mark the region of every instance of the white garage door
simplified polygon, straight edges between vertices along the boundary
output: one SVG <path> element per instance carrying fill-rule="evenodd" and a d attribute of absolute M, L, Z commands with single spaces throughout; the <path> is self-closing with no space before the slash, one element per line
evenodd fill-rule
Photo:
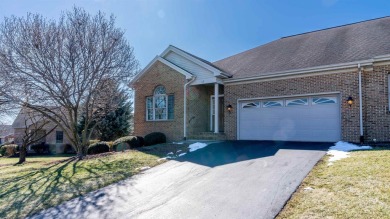
<path fill-rule="evenodd" d="M 335 142 L 341 139 L 340 105 L 338 96 L 329 96 L 309 96 L 289 98 L 241 101 L 239 105 L 238 126 L 238 138 L 241 140 L 266 140 L 289 141 L 302 141 L 325 142 Z"/>

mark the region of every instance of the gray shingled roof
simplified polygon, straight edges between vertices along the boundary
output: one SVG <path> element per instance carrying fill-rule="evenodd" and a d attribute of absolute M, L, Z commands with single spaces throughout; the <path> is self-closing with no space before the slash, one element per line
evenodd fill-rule
<path fill-rule="evenodd" d="M 14 131 L 12 127 L 12 125 L 0 125 L 0 138 L 1 138 L 5 137 L 14 133 Z"/>
<path fill-rule="evenodd" d="M 298 69 L 357 61 L 370 59 L 376 56 L 390 54 L 390 17 L 385 17 L 372 20 L 341 26 L 282 38 L 227 58 L 214 62 L 213 64 L 233 75 L 233 78 L 243 78 L 264 75 L 270 73 Z"/>

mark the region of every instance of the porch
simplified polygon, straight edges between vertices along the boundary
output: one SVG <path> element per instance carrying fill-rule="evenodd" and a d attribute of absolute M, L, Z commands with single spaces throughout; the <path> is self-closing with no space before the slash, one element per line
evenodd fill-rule
<path fill-rule="evenodd" d="M 225 140 L 226 138 L 224 134 L 224 115 L 225 111 L 224 100 L 224 85 L 217 83 L 211 84 L 205 84 L 193 85 L 188 88 L 187 95 L 188 93 L 187 100 L 188 101 L 187 108 L 187 119 L 188 139 L 205 140 Z M 219 98 L 214 98 L 217 96 Z"/>

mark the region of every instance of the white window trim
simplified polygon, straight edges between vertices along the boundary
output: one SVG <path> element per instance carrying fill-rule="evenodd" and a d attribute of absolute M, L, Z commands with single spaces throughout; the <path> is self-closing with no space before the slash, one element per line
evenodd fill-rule
<path fill-rule="evenodd" d="M 158 95 L 153 95 L 153 121 L 164 121 L 168 120 L 168 95 L 164 94 L 156 94 Z M 166 114 L 165 112 L 166 118 L 164 119 L 156 119 L 156 109 L 165 109 L 163 108 L 156 108 L 155 102 L 157 98 L 158 97 L 165 97 L 165 106 Z"/>
<path fill-rule="evenodd" d="M 215 113 L 214 109 L 213 108 L 214 102 L 213 98 L 214 100 L 215 95 L 210 95 L 210 131 L 213 131 L 213 117 Z M 220 94 L 219 93 L 218 98 L 223 97 L 224 97 L 224 94 Z"/>
<path fill-rule="evenodd" d="M 155 94 L 155 93 L 156 88 L 153 93 L 153 96 L 149 96 L 145 97 L 146 103 L 145 101 L 146 111 L 145 109 L 146 117 L 146 121 L 168 121 L 173 119 L 168 119 L 169 109 L 168 103 L 169 95 L 165 93 L 166 94 Z M 160 97 L 163 96 L 165 97 L 165 104 L 166 118 L 164 119 L 156 119 L 156 109 L 158 109 L 155 105 L 157 97 Z M 151 98 L 152 100 L 152 108 L 149 108 L 148 105 L 148 98 Z M 149 110 L 152 110 L 152 119 L 149 119 L 149 115 L 148 114 Z"/>

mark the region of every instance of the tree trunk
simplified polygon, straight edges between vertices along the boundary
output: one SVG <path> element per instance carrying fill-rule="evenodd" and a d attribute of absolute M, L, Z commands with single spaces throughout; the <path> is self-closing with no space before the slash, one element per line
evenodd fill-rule
<path fill-rule="evenodd" d="M 20 149 L 19 157 L 19 161 L 18 164 L 21 164 L 25 162 L 26 161 L 26 157 L 27 151 L 26 146 L 22 145 Z"/>
<path fill-rule="evenodd" d="M 87 154 L 87 150 L 88 146 L 83 146 L 83 145 L 79 147 L 75 147 L 78 148 L 77 152 L 77 156 L 79 160 L 82 160 L 84 156 L 88 155 Z"/>
<path fill-rule="evenodd" d="M 84 156 L 82 152 L 78 152 L 77 155 L 78 159 L 81 160 L 82 160 Z"/>

